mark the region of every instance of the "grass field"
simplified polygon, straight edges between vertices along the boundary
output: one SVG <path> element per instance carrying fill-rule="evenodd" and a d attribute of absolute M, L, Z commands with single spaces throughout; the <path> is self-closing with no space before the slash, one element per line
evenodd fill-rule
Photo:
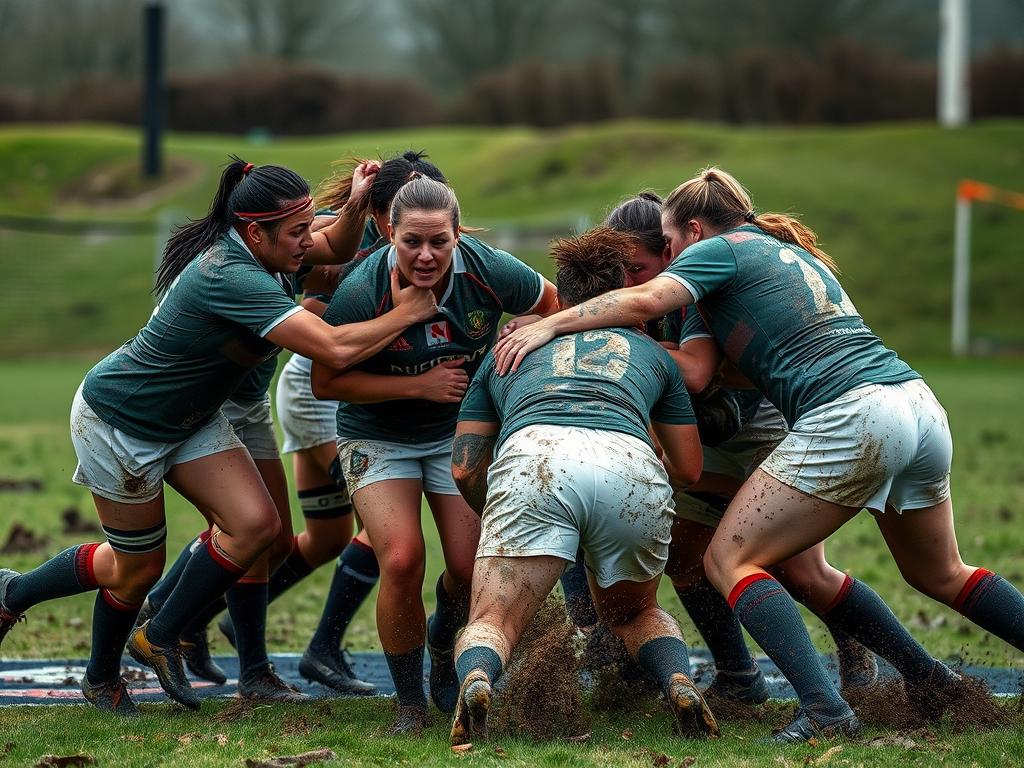
<path fill-rule="evenodd" d="M 753 129 L 675 123 L 631 122 L 543 131 L 520 129 L 436 129 L 250 144 L 239 137 L 171 136 L 166 148 L 183 175 L 165 189 L 145 190 L 129 178 L 139 147 L 135 133 L 103 127 L 0 129 L 0 214 L 173 223 L 204 212 L 226 154 L 236 152 L 252 162 L 290 164 L 316 184 L 335 159 L 425 147 L 454 182 L 467 223 L 498 227 L 522 222 L 563 233 L 580 221 L 597 222 L 613 202 L 644 187 L 664 192 L 705 164 L 720 163 L 750 186 L 759 210 L 800 211 L 844 269 L 844 284 L 871 326 L 922 371 L 950 413 L 956 448 L 953 486 L 964 558 L 1024 584 L 1024 420 L 1019 403 L 1024 387 L 1024 360 L 953 363 L 940 358 L 947 346 L 953 197 L 956 180 L 965 176 L 1016 189 L 1024 176 L 1024 121 L 1003 121 L 947 132 L 928 125 Z M 336 701 L 297 709 L 207 704 L 200 716 L 166 705 L 146 705 L 140 722 L 115 722 L 85 708 L 0 708 L 0 765 L 32 765 L 44 754 L 90 753 L 103 765 L 219 765 L 328 747 L 352 765 L 441 764 L 588 766 L 1018 765 L 1024 752 L 1022 723 L 989 732 L 911 734 L 912 744 L 867 741 L 885 734 L 873 728 L 863 743 L 778 749 L 757 742 L 769 732 L 768 724 L 727 724 L 723 742 L 707 744 L 668 739 L 668 719 L 658 710 L 593 718 L 589 742 L 535 744 L 506 734 L 462 757 L 447 752 L 447 725 L 439 716 L 423 740 L 378 738 L 389 719 L 389 701 Z M 66 421 L 73 393 L 87 368 L 142 325 L 152 308 L 149 292 L 158 238 L 147 234 L 118 236 L 97 231 L 81 236 L 0 231 L 8 287 L 0 313 L 0 481 L 39 480 L 39 491 L 0 492 L 0 547 L 16 522 L 48 540 L 37 552 L 0 556 L 0 565 L 27 570 L 83 536 L 61 534 L 61 513 L 69 507 L 94 520 L 89 494 L 69 481 L 75 464 Z M 830 561 L 876 588 L 926 647 L 938 656 L 1024 669 L 1024 655 L 983 633 L 949 610 L 925 600 L 902 582 L 869 515 L 861 515 L 829 542 Z M 1024 231 L 1024 213 L 979 206 L 975 221 L 972 319 L 976 337 L 1020 345 L 1024 308 L 1016 273 Z M 5 657 L 75 657 L 87 654 L 92 594 L 37 606 L 3 643 Z M 268 638 L 273 651 L 301 651 L 319 616 L 330 569 L 321 569 L 271 608 Z M 175 552 L 202 527 L 199 515 L 168 491 L 169 551 Z M 83 204 L 81 194 L 105 175 L 118 178 L 133 196 L 130 203 Z M 371 598 L 354 620 L 346 641 L 355 649 L 378 649 Z M 428 523 L 428 586 L 440 570 L 440 549 Z M 696 633 L 665 585 L 661 596 L 692 642 Z M 807 616 L 813 638 L 824 651 L 831 648 L 819 623 Z M 545 269 L 543 254 L 536 249 L 517 254 Z M 214 652 L 227 653 L 226 643 L 214 636 Z M 776 707 L 768 719 L 781 722 L 787 713 Z"/>
<path fill-rule="evenodd" d="M 687 756 L 697 756 L 699 765 L 804 765 L 807 757 L 838 765 L 930 765 L 941 759 L 951 764 L 1006 765 L 1008 756 L 1024 754 L 1024 734 L 1019 727 L 959 736 L 940 729 L 931 741 L 912 736 L 917 748 L 844 745 L 842 752 L 823 757 L 829 745 L 777 751 L 756 741 L 768 733 L 768 725 L 729 724 L 725 741 L 708 745 L 667 739 L 668 721 L 663 714 L 593 718 L 593 736 L 587 745 L 556 743 L 538 745 L 508 737 L 497 740 L 507 754 L 496 755 L 491 744 L 463 757 L 448 756 L 444 741 L 446 725 L 439 716 L 424 740 L 366 738 L 389 720 L 389 702 L 343 702 L 296 711 L 272 707 L 244 713 L 239 721 L 217 720 L 222 705 L 206 704 L 206 716 L 187 714 L 165 704 L 144 707 L 157 715 L 130 725 L 112 723 L 83 708 L 0 708 L 0 755 L 6 741 L 14 744 L 4 764 L 32 764 L 42 754 L 88 752 L 105 764 L 237 764 L 242 758 L 330 747 L 356 765 L 468 761 L 474 764 L 607 765 L 646 766 L 665 753 L 676 766 Z M 958 529 L 964 558 L 998 571 L 1019 583 L 1024 582 L 1024 532 L 1019 522 L 1024 503 L 1024 417 L 1018 408 L 1024 362 L 996 361 L 967 364 L 914 360 L 948 409 L 955 437 L 954 497 L 958 510 Z M 0 494 L 0 537 L 17 521 L 50 538 L 43 552 L 0 557 L 1 565 L 25 570 L 83 537 L 61 535 L 60 511 L 74 505 L 88 520 L 92 514 L 87 492 L 69 482 L 75 464 L 65 421 L 70 399 L 89 362 L 0 362 L 0 465 L 4 479 L 41 479 L 43 491 Z M 876 587 L 919 639 L 937 656 L 1024 669 L 1023 656 L 969 624 L 958 615 L 917 595 L 902 582 L 870 518 L 863 514 L 830 541 L 830 560 Z M 92 594 L 40 605 L 4 640 L 4 657 L 73 657 L 87 654 Z M 321 569 L 271 608 L 268 634 L 272 650 L 301 651 L 318 618 L 330 569 Z M 200 528 L 199 515 L 169 493 L 169 548 L 177 549 Z M 354 649 L 378 649 L 371 600 L 355 618 L 347 639 Z M 663 603 L 680 619 L 688 640 L 697 636 L 670 590 L 663 586 Z M 428 585 L 440 569 L 439 546 L 428 525 Z M 824 651 L 830 647 L 819 624 L 808 618 L 812 634 Z M 215 651 L 228 652 L 223 641 L 215 637 Z M 146 744 L 145 760 L 137 755 L 140 742 Z M 229 742 L 221 747 L 216 735 L 225 733 Z M 635 733 L 628 741 L 621 736 L 627 728 Z"/>
<path fill-rule="evenodd" d="M 800 212 L 844 270 L 844 285 L 872 327 L 901 351 L 942 355 L 947 348 L 954 196 L 957 179 L 968 176 L 1015 190 L 1024 176 L 1024 121 L 988 122 L 953 131 L 918 124 L 770 129 L 635 121 L 543 131 L 526 129 L 440 128 L 254 143 L 238 137 L 170 136 L 166 151 L 186 171 L 178 182 L 120 204 L 83 204 L 84 191 L 118 188 L 97 178 L 124 179 L 129 192 L 137 191 L 128 170 L 140 153 L 135 132 L 101 127 L 21 127 L 0 129 L 0 214 L 159 222 L 161 229 L 206 212 L 220 168 L 231 151 L 257 163 L 276 162 L 295 167 L 315 184 L 328 173 L 332 161 L 350 156 L 386 155 L 412 147 L 426 149 L 455 184 L 467 223 L 498 226 L 533 223 L 562 234 L 580 222 L 598 222 L 613 203 L 645 187 L 666 192 L 703 166 L 715 162 L 732 171 L 750 187 L 758 209 Z M 0 326 L 13 330 L 0 337 L 0 357 L 52 356 L 107 351 L 135 331 L 151 310 L 149 291 L 158 241 L 155 235 L 117 236 L 96 232 L 85 237 L 0 231 L 8 291 L 0 310 Z M 1019 285 L 1004 278 L 1019 266 L 1019 244 L 1024 238 L 1024 213 L 980 204 L 975 215 L 972 320 L 977 338 L 1021 346 L 1024 311 Z M 543 267 L 543 254 L 534 248 L 517 253 Z"/>

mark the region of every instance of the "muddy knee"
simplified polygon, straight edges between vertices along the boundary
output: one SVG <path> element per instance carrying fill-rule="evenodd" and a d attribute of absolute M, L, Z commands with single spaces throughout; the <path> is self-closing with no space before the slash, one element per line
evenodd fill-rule
<path fill-rule="evenodd" d="M 396 584 L 417 585 L 422 585 L 425 567 L 425 554 L 422 549 L 411 547 L 409 548 L 396 548 L 383 554 L 378 553 L 378 560 L 382 574 L 389 581 Z"/>

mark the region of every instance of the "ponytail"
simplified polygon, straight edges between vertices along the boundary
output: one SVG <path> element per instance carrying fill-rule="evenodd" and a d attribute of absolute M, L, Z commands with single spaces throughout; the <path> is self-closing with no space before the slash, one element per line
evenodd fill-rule
<path fill-rule="evenodd" d="M 665 242 L 661 225 L 661 215 L 662 199 L 652 191 L 643 191 L 636 196 L 619 203 L 605 219 L 604 225 L 614 230 L 632 235 L 641 246 L 652 253 L 659 254 L 664 250 Z"/>
<path fill-rule="evenodd" d="M 691 219 L 701 219 L 717 229 L 730 229 L 745 223 L 753 224 L 770 236 L 782 242 L 798 246 L 810 253 L 834 272 L 838 271 L 836 264 L 830 256 L 818 247 L 815 233 L 793 217 L 776 213 L 756 214 L 748 192 L 733 176 L 715 167 L 704 169 L 695 177 L 677 187 L 665 200 L 664 210 L 678 227 Z"/>
<path fill-rule="evenodd" d="M 256 221 L 267 230 L 276 229 L 282 219 L 296 213 L 311 202 L 307 182 L 292 170 L 281 166 L 269 165 L 256 167 L 233 155 L 223 173 L 207 216 L 176 228 L 167 242 L 158 268 L 154 293 L 161 296 L 185 268 L 196 256 L 209 249 L 239 220 Z"/>
<path fill-rule="evenodd" d="M 414 151 L 410 150 L 382 161 L 366 199 L 368 212 L 386 215 L 396 194 L 411 179 L 412 174 L 416 173 L 446 184 L 447 179 L 438 167 L 425 159 L 429 156 L 423 151 Z M 348 200 L 351 192 L 352 172 L 363 160 L 351 158 L 348 160 L 337 164 L 335 173 L 321 185 L 318 195 L 319 206 L 339 210 Z"/>

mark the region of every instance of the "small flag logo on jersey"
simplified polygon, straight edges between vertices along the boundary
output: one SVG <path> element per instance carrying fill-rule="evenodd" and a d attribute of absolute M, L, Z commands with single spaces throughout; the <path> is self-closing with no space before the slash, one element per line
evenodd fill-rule
<path fill-rule="evenodd" d="M 394 352 L 403 352 L 410 351 L 414 348 L 404 337 L 400 335 L 391 343 L 387 349 L 387 351 Z"/>
<path fill-rule="evenodd" d="M 451 342 L 451 334 L 448 321 L 445 320 L 428 323 L 424 326 L 426 335 L 426 342 L 428 347 L 435 347 L 447 345 Z"/>

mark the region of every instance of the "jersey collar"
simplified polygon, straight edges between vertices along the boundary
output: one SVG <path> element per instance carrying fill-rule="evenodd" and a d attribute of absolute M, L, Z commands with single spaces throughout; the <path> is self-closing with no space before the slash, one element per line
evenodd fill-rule
<path fill-rule="evenodd" d="M 461 245 L 457 245 L 453 251 L 452 262 L 448 284 L 443 295 L 438 303 L 438 307 L 440 311 L 444 312 L 444 305 L 452 293 L 454 284 L 455 275 L 466 272 L 465 262 L 461 250 Z M 388 252 L 387 259 L 389 273 L 397 266 L 397 254 L 395 246 L 391 245 Z"/>

